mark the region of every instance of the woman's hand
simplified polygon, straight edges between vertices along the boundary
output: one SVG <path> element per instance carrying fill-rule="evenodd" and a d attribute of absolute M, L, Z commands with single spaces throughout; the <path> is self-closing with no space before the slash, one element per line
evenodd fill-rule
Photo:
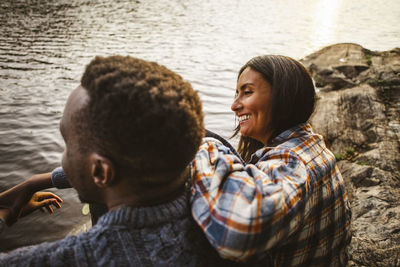
<path fill-rule="evenodd" d="M 23 206 L 20 213 L 18 217 L 23 217 L 28 215 L 34 211 L 38 209 L 42 210 L 42 212 L 45 207 L 50 214 L 54 213 L 54 211 L 52 207 L 53 206 L 57 208 L 61 208 L 62 199 L 58 196 L 52 193 L 48 192 L 36 192 L 25 206 Z"/>

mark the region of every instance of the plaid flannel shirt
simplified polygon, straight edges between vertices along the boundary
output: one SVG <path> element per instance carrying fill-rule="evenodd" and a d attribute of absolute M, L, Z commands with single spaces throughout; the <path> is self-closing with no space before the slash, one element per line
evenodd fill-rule
<path fill-rule="evenodd" d="M 336 161 L 332 152 L 328 150 L 321 136 L 313 133 L 310 124 L 301 124 L 275 137 L 271 144 L 253 153 L 250 163 L 246 164 L 229 149 L 216 139 L 206 137 L 192 163 L 192 180 L 193 184 L 191 200 L 193 217 L 204 232 L 210 242 L 217 250 L 222 257 L 238 261 L 266 263 L 275 266 L 345 266 L 347 262 L 347 253 L 346 248 L 351 239 L 350 224 L 351 214 L 343 179 L 336 165 Z"/>

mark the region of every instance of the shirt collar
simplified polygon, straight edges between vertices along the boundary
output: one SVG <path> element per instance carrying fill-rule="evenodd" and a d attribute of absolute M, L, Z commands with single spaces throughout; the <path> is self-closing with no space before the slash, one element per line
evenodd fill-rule
<path fill-rule="evenodd" d="M 283 132 L 274 138 L 269 142 L 263 148 L 259 149 L 251 156 L 250 163 L 254 163 L 258 161 L 267 151 L 289 140 L 290 139 L 296 138 L 300 136 L 312 134 L 313 132 L 312 126 L 308 123 L 301 123 Z"/>
<path fill-rule="evenodd" d="M 271 140 L 267 145 L 272 146 L 276 146 L 290 139 L 294 138 L 307 134 L 312 134 L 313 132 L 311 125 L 308 123 L 303 123 L 295 126 L 283 132 Z"/>

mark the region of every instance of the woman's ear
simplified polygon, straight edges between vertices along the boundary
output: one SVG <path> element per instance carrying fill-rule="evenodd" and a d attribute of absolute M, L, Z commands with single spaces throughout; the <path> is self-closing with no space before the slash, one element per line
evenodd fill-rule
<path fill-rule="evenodd" d="M 92 153 L 89 157 L 90 166 L 91 170 L 91 176 L 95 184 L 99 187 L 107 187 L 114 183 L 115 179 L 115 167 L 114 165 L 109 159 L 102 156 L 96 153 Z"/>

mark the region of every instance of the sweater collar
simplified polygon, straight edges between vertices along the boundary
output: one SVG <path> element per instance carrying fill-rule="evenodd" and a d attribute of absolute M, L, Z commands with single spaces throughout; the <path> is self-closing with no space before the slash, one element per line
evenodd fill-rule
<path fill-rule="evenodd" d="M 134 228 L 140 228 L 159 225 L 164 224 L 173 220 L 184 217 L 188 216 L 189 214 L 187 199 L 185 193 L 176 199 L 170 202 L 164 203 L 160 205 L 144 207 L 134 207 L 128 206 L 122 207 L 118 209 L 109 211 L 101 217 L 96 225 L 105 226 L 109 225 L 128 224 Z"/>

